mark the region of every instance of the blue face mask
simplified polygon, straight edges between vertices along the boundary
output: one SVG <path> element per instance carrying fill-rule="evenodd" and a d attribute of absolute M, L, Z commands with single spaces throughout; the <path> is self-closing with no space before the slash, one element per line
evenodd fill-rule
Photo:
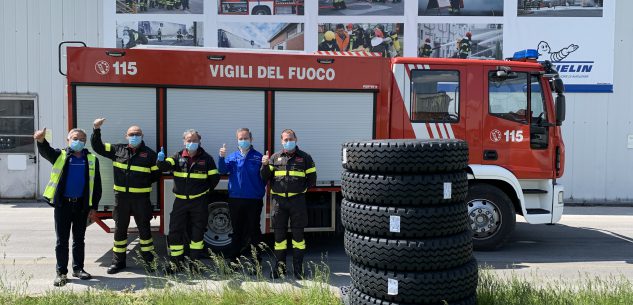
<path fill-rule="evenodd" d="M 82 151 L 85 145 L 85 143 L 79 140 L 74 140 L 70 142 L 69 146 L 71 149 L 72 150 L 76 152 Z"/>
<path fill-rule="evenodd" d="M 247 149 L 251 146 L 251 142 L 248 140 L 238 140 L 238 147 L 242 149 L 243 150 Z"/>
<path fill-rule="evenodd" d="M 142 136 L 129 136 L 128 139 L 129 145 L 135 148 L 139 146 L 141 144 L 142 140 Z"/>
<path fill-rule="evenodd" d="M 296 141 L 288 141 L 283 144 L 284 149 L 287 151 L 291 151 L 295 149 L 296 147 Z"/>
<path fill-rule="evenodd" d="M 199 147 L 199 143 L 191 142 L 187 142 L 185 145 L 185 146 L 189 153 L 190 152 L 196 152 Z"/>

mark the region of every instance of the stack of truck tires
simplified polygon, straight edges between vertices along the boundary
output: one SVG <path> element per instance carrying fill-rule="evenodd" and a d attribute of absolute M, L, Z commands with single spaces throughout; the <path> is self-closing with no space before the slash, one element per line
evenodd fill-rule
<path fill-rule="evenodd" d="M 345 249 L 351 260 L 350 271 L 352 286 L 349 296 L 349 304 L 380 304 L 384 305 L 407 304 L 458 304 L 462 305 L 476 304 L 476 294 L 478 270 L 477 263 L 473 256 L 472 238 L 467 211 L 466 198 L 468 190 L 467 172 L 468 150 L 466 142 L 459 140 L 373 140 L 343 143 L 343 168 L 341 186 L 344 199 L 341 208 L 341 218 L 345 231 L 344 241 Z"/>

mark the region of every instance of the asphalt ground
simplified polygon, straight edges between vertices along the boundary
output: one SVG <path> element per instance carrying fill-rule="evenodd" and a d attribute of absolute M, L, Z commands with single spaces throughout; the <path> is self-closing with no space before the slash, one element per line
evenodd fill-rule
<path fill-rule="evenodd" d="M 506 245 L 498 251 L 474 253 L 481 267 L 485 267 L 501 277 L 517 276 L 538 283 L 560 280 L 568 282 L 581 280 L 588 277 L 610 278 L 623 276 L 633 281 L 633 207 L 566 207 L 561 223 L 554 225 L 528 225 L 519 217 L 515 231 Z M 42 293 L 58 288 L 52 287 L 55 271 L 53 209 L 42 203 L 0 203 L 0 279 L 15 287 L 25 287 L 29 293 Z M 88 287 L 117 290 L 138 290 L 163 287 L 173 282 L 160 274 L 149 277 L 142 268 L 137 265 L 132 255 L 128 255 L 128 269 L 116 275 L 107 275 L 106 270 L 111 260 L 112 234 L 105 233 L 101 228 L 94 224 L 87 228 L 85 269 L 95 277 L 87 282 L 71 278 L 70 283 L 61 289 L 72 290 L 82 290 Z M 327 264 L 331 271 L 331 284 L 333 289 L 350 285 L 349 260 L 344 251 L 342 238 L 336 238 L 323 234 L 313 234 L 306 237 L 308 249 L 305 261 Z M 162 261 L 166 257 L 164 237 L 155 234 L 154 239 L 157 251 Z M 137 234 L 130 234 L 128 249 L 135 251 L 139 249 Z M 269 257 L 265 257 L 264 276 L 269 274 Z M 159 225 L 156 219 L 153 225 Z"/>

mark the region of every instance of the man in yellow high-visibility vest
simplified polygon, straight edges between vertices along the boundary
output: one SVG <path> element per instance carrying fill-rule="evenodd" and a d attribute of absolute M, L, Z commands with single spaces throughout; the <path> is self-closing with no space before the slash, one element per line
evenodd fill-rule
<path fill-rule="evenodd" d="M 72 129 L 67 136 L 68 147 L 64 149 L 53 149 L 45 138 L 46 128 L 35 132 L 33 136 L 37 143 L 39 154 L 53 164 L 50 178 L 43 196 L 54 209 L 55 229 L 57 240 L 55 249 L 57 262 L 56 267 L 57 275 L 54 281 L 54 286 L 64 286 L 68 281 L 67 277 L 69 254 L 69 241 L 71 229 L 73 237 L 72 251 L 73 257 L 73 276 L 85 280 L 91 279 L 91 275 L 84 270 L 85 245 L 84 241 L 87 221 L 89 217 L 94 219 L 102 193 L 100 172 L 98 159 L 85 148 L 87 134 L 81 129 Z"/>

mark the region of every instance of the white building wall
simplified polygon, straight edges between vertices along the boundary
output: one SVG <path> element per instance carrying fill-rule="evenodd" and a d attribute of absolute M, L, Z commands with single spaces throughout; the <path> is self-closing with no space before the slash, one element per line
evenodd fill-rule
<path fill-rule="evenodd" d="M 633 1 L 621 0 L 616 0 L 615 45 L 615 54 L 605 54 L 601 56 L 614 56 L 614 94 L 567 94 L 567 119 L 563 127 L 564 139 L 566 146 L 566 171 L 561 181 L 565 186 L 566 196 L 574 201 L 602 202 L 607 201 L 633 201 L 633 149 L 627 147 L 627 136 L 633 134 L 633 78 L 630 73 L 633 69 L 633 24 L 629 12 L 633 11 Z"/>
<path fill-rule="evenodd" d="M 67 128 L 67 108 L 65 86 L 65 78 L 58 73 L 58 44 L 62 41 L 75 40 L 84 41 L 88 46 L 97 47 L 102 46 L 103 36 L 103 0 L 0 0 L 0 94 L 9 93 L 23 94 L 28 93 L 37 95 L 39 103 L 39 128 L 47 127 L 52 130 L 54 148 L 64 146 Z M 39 180 L 40 194 L 46 184 L 51 166 L 49 162 L 38 162 L 40 175 Z"/>

